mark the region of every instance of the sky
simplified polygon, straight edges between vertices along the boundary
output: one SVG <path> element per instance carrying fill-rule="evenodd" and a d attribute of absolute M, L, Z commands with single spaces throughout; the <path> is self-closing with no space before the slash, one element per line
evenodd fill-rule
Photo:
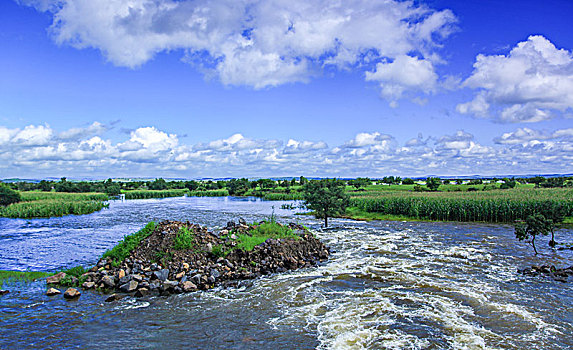
<path fill-rule="evenodd" d="M 217 177 L 340 177 L 425 176 L 573 174 L 573 0 L 439 0 L 417 1 L 373 0 L 219 0 L 8 0 L 0 2 L 0 178 L 81 178 L 136 177 L 196 178 Z"/>

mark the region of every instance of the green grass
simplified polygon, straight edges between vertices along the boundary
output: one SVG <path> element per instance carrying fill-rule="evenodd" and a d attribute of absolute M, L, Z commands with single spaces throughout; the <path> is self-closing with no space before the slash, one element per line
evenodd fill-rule
<path fill-rule="evenodd" d="M 4 282 L 13 281 L 31 281 L 43 278 L 52 275 L 52 273 L 33 271 L 24 271 L 26 272 L 18 271 L 14 271 L 0 270 L 0 287 L 4 286 Z"/>
<path fill-rule="evenodd" d="M 522 219 L 536 212 L 544 212 L 553 206 L 559 205 L 565 208 L 566 216 L 573 216 L 573 189 L 568 188 L 539 189 L 524 187 L 512 189 L 469 192 L 421 192 L 369 190 L 362 192 L 352 193 L 349 210 L 359 216 L 363 216 L 367 213 L 375 213 L 381 215 L 390 215 L 419 220 L 453 221 L 484 222 L 512 222 L 518 219 Z"/>
<path fill-rule="evenodd" d="M 281 193 L 271 193 L 264 194 L 263 199 L 268 200 L 274 200 L 278 201 L 287 200 L 303 200 L 304 194 L 301 192 Z"/>
<path fill-rule="evenodd" d="M 229 196 L 229 193 L 227 189 L 218 189 L 214 190 L 201 190 L 191 191 L 189 195 L 191 196 L 200 197 L 224 197 Z"/>
<path fill-rule="evenodd" d="M 179 231 L 173 240 L 173 248 L 177 250 L 187 250 L 195 248 L 196 244 L 195 243 L 195 236 L 194 232 L 189 230 L 186 226 L 182 226 Z"/>
<path fill-rule="evenodd" d="M 107 251 L 103 254 L 102 258 L 112 258 L 112 265 L 117 267 L 126 259 L 142 240 L 146 238 L 151 235 L 155 228 L 155 222 L 149 222 L 145 227 L 135 233 L 124 237 L 124 239 L 111 249 Z"/>
<path fill-rule="evenodd" d="M 235 248 L 247 251 L 251 251 L 255 246 L 265 242 L 267 239 L 282 239 L 284 238 L 297 239 L 301 238 L 293 232 L 293 230 L 288 227 L 284 226 L 272 221 L 270 222 L 265 222 L 259 225 L 254 229 L 250 231 L 250 235 L 244 234 L 238 234 L 237 237 L 238 244 Z"/>
<path fill-rule="evenodd" d="M 185 189 L 174 189 L 170 190 L 137 190 L 127 191 L 123 192 L 126 200 L 137 199 L 145 199 L 160 198 L 177 197 L 181 197 L 187 194 L 189 194 L 189 190 Z"/>

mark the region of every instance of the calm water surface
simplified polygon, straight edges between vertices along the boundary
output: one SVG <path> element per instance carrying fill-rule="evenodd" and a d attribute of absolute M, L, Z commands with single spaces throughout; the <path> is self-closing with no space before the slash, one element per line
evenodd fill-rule
<path fill-rule="evenodd" d="M 105 296 L 87 290 L 77 301 L 45 296 L 45 283 L 9 283 L 4 286 L 11 293 L 0 297 L 0 348 L 128 348 L 259 349 L 573 349 L 573 282 L 561 283 L 542 277 L 532 278 L 517 274 L 516 268 L 548 262 L 562 267 L 573 264 L 571 251 L 555 252 L 547 249 L 546 239 L 540 240 L 541 254 L 533 258 L 531 247 L 516 241 L 511 226 L 451 223 L 361 222 L 334 219 L 329 230 L 321 230 L 319 221 L 280 209 L 281 202 L 269 202 L 253 199 L 223 198 L 171 198 L 167 199 L 112 202 L 110 208 L 90 215 L 34 220 L 0 219 L 0 270 L 55 270 L 80 264 L 90 266 L 122 237 L 139 229 L 149 221 L 167 219 L 186 220 L 216 228 L 242 216 L 248 221 L 261 220 L 275 213 L 281 221 L 299 221 L 311 227 L 334 251 L 330 260 L 318 267 L 258 279 L 239 288 L 136 300 L 129 297 L 116 303 L 103 303 Z M 558 233 L 559 241 L 573 243 L 572 231 Z"/>

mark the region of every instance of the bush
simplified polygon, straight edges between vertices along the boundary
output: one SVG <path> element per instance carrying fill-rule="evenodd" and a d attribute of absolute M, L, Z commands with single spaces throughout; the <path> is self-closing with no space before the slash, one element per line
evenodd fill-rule
<path fill-rule="evenodd" d="M 0 184 L 0 205 L 3 206 L 7 206 L 11 204 L 16 203 L 21 201 L 21 197 L 19 192 L 13 190 L 2 184 Z"/>
<path fill-rule="evenodd" d="M 176 250 L 184 250 L 193 249 L 195 246 L 195 236 L 193 231 L 191 231 L 186 227 L 181 227 L 179 231 L 175 237 L 173 241 L 173 248 Z"/>

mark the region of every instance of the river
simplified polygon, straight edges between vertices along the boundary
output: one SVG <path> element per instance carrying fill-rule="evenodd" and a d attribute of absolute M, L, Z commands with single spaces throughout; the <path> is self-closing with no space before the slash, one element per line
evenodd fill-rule
<path fill-rule="evenodd" d="M 282 203 L 250 198 L 203 198 L 192 197 L 150 200 L 112 201 L 109 208 L 90 215 L 28 220 L 0 218 L 0 270 L 55 270 L 78 265 L 90 266 L 122 237 L 139 229 L 149 221 L 167 219 L 189 221 L 215 228 L 242 217 L 249 221 L 262 220 L 274 213 L 280 221 L 297 221 L 310 227 L 332 250 L 331 258 L 320 266 L 266 277 L 245 283 L 238 289 L 218 289 L 181 295 L 143 299 L 126 298 L 114 303 L 104 303 L 105 296 L 93 291 L 84 291 L 78 300 L 68 301 L 61 297 L 46 297 L 44 281 L 28 283 L 8 282 L 3 286 L 11 292 L 0 297 L 0 349 L 50 348 L 153 348 L 222 349 L 573 349 L 573 281 L 562 283 L 543 276 L 529 277 L 517 273 L 517 268 L 547 263 L 561 267 L 573 265 L 573 251 L 550 251 L 546 237 L 539 240 L 540 256 L 534 257 L 531 247 L 515 240 L 512 226 L 482 224 L 403 222 L 362 222 L 340 219 L 331 220 L 331 228 L 321 229 L 319 221 L 307 216 L 294 216 L 293 211 L 279 209 Z M 557 241 L 573 243 L 573 231 L 558 232 Z"/>

